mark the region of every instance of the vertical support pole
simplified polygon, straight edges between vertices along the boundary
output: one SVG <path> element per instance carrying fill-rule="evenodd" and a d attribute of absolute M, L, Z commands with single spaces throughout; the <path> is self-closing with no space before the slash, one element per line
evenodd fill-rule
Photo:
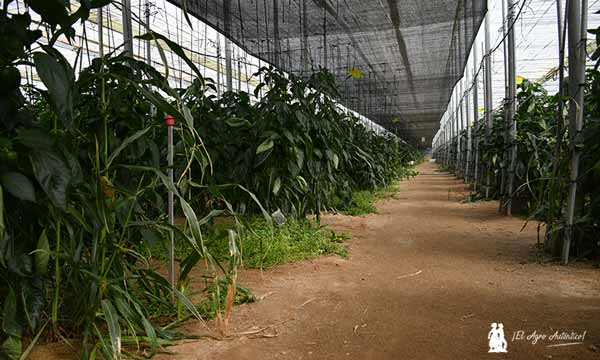
<path fill-rule="evenodd" d="M 445 147 L 444 151 L 445 155 L 444 161 L 446 166 L 449 167 L 450 165 L 450 141 L 451 137 L 450 120 L 448 109 L 446 110 L 445 129 Z"/>
<path fill-rule="evenodd" d="M 145 0 L 145 24 L 147 32 L 151 32 L 150 13 L 150 5 L 149 0 Z M 150 40 L 147 40 L 145 44 L 146 56 L 146 60 L 147 64 L 151 65 L 152 62 L 151 57 L 151 44 Z"/>
<path fill-rule="evenodd" d="M 303 57 L 304 57 L 303 61 L 304 71 L 307 72 L 310 70 L 311 57 L 309 51 L 308 34 L 307 25 L 308 27 L 307 12 L 307 7 L 306 0 L 302 0 L 302 22 L 303 24 L 302 29 L 302 33 L 304 46 L 302 50 Z"/>
<path fill-rule="evenodd" d="M 454 161 L 454 154 L 453 150 L 454 144 L 454 95 L 452 92 L 451 95 L 448 111 L 447 109 L 448 119 L 449 134 L 448 145 L 448 161 L 449 167 L 453 167 Z"/>
<path fill-rule="evenodd" d="M 478 94 L 478 75 L 477 70 L 478 63 L 477 54 L 478 50 L 476 41 L 474 41 L 473 46 L 473 118 L 475 134 L 474 139 L 474 157 L 473 176 L 474 190 L 477 191 L 479 183 L 479 145 L 480 139 L 478 138 L 479 130 L 478 132 L 479 127 Z"/>
<path fill-rule="evenodd" d="M 470 100 L 470 93 L 469 70 L 467 66 L 465 69 L 465 82 L 467 89 L 465 93 L 465 111 L 467 138 L 466 150 L 465 173 L 465 181 L 466 183 L 470 182 L 471 177 L 471 173 L 470 169 L 472 161 L 472 138 L 471 123 Z"/>
<path fill-rule="evenodd" d="M 457 95 L 455 92 L 454 97 L 454 102 L 452 112 L 453 110 L 453 122 L 454 126 L 453 133 L 453 138 L 454 144 L 453 149 L 454 153 L 453 164 L 455 175 L 459 164 L 459 135 L 458 112 L 458 106 Z"/>
<path fill-rule="evenodd" d="M 568 264 L 570 248 L 574 238 L 573 226 L 577 196 L 577 181 L 579 174 L 579 166 L 581 153 L 580 149 L 576 146 L 576 140 L 582 131 L 583 125 L 584 95 L 586 55 L 586 45 L 587 23 L 588 4 L 587 0 L 570 0 L 568 10 L 568 45 L 569 59 L 568 63 L 569 71 L 569 93 L 570 97 L 569 116 L 569 135 L 572 154 L 569 189 L 567 202 L 565 238 L 563 243 L 562 260 L 563 264 Z"/>
<path fill-rule="evenodd" d="M 242 86 L 241 73 L 241 63 L 242 59 L 239 53 L 239 49 L 238 47 L 237 58 L 236 56 L 237 64 L 237 70 L 238 88 L 238 92 L 240 92 L 242 91 L 241 86 Z"/>
<path fill-rule="evenodd" d="M 323 58 L 323 62 L 322 67 L 327 68 L 328 59 L 328 55 L 327 46 L 328 48 L 327 41 L 327 13 L 326 6 L 323 6 Z"/>
<path fill-rule="evenodd" d="M 225 45 L 226 77 L 226 87 L 227 91 L 232 91 L 232 57 L 231 42 L 229 38 L 225 37 Z"/>
<path fill-rule="evenodd" d="M 104 56 L 104 22 L 103 18 L 104 8 L 102 7 L 97 8 L 98 13 L 97 22 L 98 28 L 99 56 L 102 57 Z"/>
<path fill-rule="evenodd" d="M 132 33 L 131 10 L 131 0 L 122 0 L 122 15 L 123 31 L 123 35 L 124 53 L 129 56 L 133 58 L 133 40 Z"/>
<path fill-rule="evenodd" d="M 231 9 L 230 11 L 231 0 L 223 0 L 224 24 L 224 28 L 225 34 L 224 38 L 225 42 L 225 55 L 226 77 L 226 88 L 228 92 L 232 91 L 232 54 L 231 41 L 228 36 L 231 36 Z"/>
<path fill-rule="evenodd" d="M 446 164 L 448 167 L 451 166 L 451 157 L 452 135 L 452 125 L 451 120 L 450 113 L 447 109 L 446 127 L 447 131 L 446 146 Z"/>
<path fill-rule="evenodd" d="M 278 4 L 280 0 L 273 0 L 272 4 L 273 8 L 273 19 L 274 37 L 275 43 L 274 45 L 275 49 L 274 53 L 275 53 L 274 61 L 275 65 L 279 67 L 282 66 L 281 61 L 281 48 L 279 30 L 279 6 Z"/>
<path fill-rule="evenodd" d="M 504 78 L 504 88 L 505 92 L 503 102 L 503 133 L 502 131 L 503 139 L 503 146 L 500 164 L 500 175 L 499 198 L 499 212 L 505 213 L 506 197 L 505 188 L 506 190 L 507 166 L 507 157 L 509 122 L 508 116 L 509 89 L 508 49 L 507 45 L 508 41 L 507 36 L 507 30 L 506 23 L 508 20 L 506 14 L 506 2 L 510 0 L 502 0 L 502 30 L 503 38 L 507 40 L 503 42 L 503 56 Z"/>
<path fill-rule="evenodd" d="M 448 145 L 447 147 L 448 141 L 448 127 L 447 123 L 448 123 L 447 113 L 445 113 L 444 116 L 444 130 L 442 144 L 442 148 L 441 150 L 443 154 L 443 163 L 446 167 L 448 165 L 447 162 L 447 151 Z"/>
<path fill-rule="evenodd" d="M 447 152 L 446 152 L 448 141 L 448 126 L 447 121 L 448 123 L 448 118 L 444 116 L 444 131 L 442 134 L 442 147 L 440 150 L 442 154 L 442 164 L 444 164 L 444 166 L 448 166 L 446 158 Z"/>
<path fill-rule="evenodd" d="M 447 135 L 446 120 L 445 113 L 442 119 L 443 119 L 442 126 L 442 131 L 440 143 L 440 152 L 441 160 L 442 164 L 446 164 L 445 154 L 446 154 L 445 150 Z"/>
<path fill-rule="evenodd" d="M 458 132 L 459 150 L 459 157 L 460 161 L 458 165 L 458 170 L 459 168 L 458 174 L 464 178 L 464 167 L 465 157 L 464 155 L 465 145 L 462 138 L 462 131 L 464 130 L 465 122 L 463 107 L 464 103 L 464 93 L 463 95 L 464 88 L 463 84 L 464 78 L 459 81 L 459 93 L 457 94 L 458 98 L 459 114 L 460 118 L 459 119 L 459 128 Z"/>
<path fill-rule="evenodd" d="M 456 173 L 458 164 L 458 149 L 459 145 L 458 140 L 458 108 L 456 90 L 453 94 L 453 106 L 451 110 L 452 111 L 453 133 L 453 149 L 452 147 L 453 155 L 453 167 L 454 173 Z"/>
<path fill-rule="evenodd" d="M 485 137 L 484 142 L 486 146 L 489 146 L 493 124 L 492 109 L 492 85 L 491 87 L 492 79 L 491 63 L 490 36 L 490 14 L 488 9 L 485 19 L 485 38 L 484 42 L 485 52 L 485 59 L 484 63 L 485 71 L 484 83 L 485 87 L 484 99 L 485 107 Z M 486 165 L 486 182 L 485 197 L 489 199 L 491 184 L 491 163 L 489 159 Z"/>
<path fill-rule="evenodd" d="M 508 36 L 508 74 L 509 78 L 508 84 L 509 88 L 508 95 L 508 113 L 507 117 L 509 121 L 509 131 L 508 144 L 510 145 L 509 156 L 510 161 L 508 170 L 508 174 L 506 194 L 507 199 L 506 208 L 506 214 L 510 216 L 512 213 L 512 203 L 514 195 L 514 187 L 516 164 L 518 151 L 517 136 L 517 123 L 515 119 L 516 107 L 516 61 L 514 28 L 515 16 L 515 5 L 514 0 L 508 0 L 508 19 L 509 23 Z"/>
<path fill-rule="evenodd" d="M 217 33 L 217 42 L 216 46 L 217 58 L 216 60 L 217 64 L 217 71 L 216 69 L 217 75 L 217 80 L 216 84 L 217 92 L 217 97 L 221 97 L 221 61 L 220 63 L 221 55 L 221 49 L 220 45 L 221 41 L 221 37 L 220 33 Z"/>
<path fill-rule="evenodd" d="M 564 69 L 565 35 L 563 11 L 561 0 L 556 0 L 558 45 L 559 60 L 558 71 L 558 102 L 557 109 L 556 142 L 554 152 L 554 159 L 551 179 L 549 180 L 548 200 L 550 199 L 557 190 L 558 176 L 564 129 Z M 556 220 L 560 217 L 561 207 L 555 205 L 554 201 L 548 201 L 549 205 L 548 213 L 549 215 L 546 220 L 546 230 L 544 246 L 546 251 L 553 256 L 559 256 L 561 250 L 560 245 L 561 238 L 560 233 L 554 232 L 553 228 Z"/>
<path fill-rule="evenodd" d="M 174 152 L 173 149 L 173 127 L 175 124 L 175 120 L 173 116 L 169 115 L 165 115 L 164 117 L 168 132 L 167 133 L 168 148 L 167 149 L 168 175 L 170 183 L 174 182 L 173 167 Z M 169 247 L 168 251 L 169 263 L 169 282 L 174 290 L 175 287 L 175 276 L 174 253 L 174 237 L 173 230 L 169 229 Z M 168 191 L 168 220 L 170 225 L 174 226 L 174 195 L 172 191 Z M 172 301 L 174 301 L 174 292 L 172 290 Z"/>

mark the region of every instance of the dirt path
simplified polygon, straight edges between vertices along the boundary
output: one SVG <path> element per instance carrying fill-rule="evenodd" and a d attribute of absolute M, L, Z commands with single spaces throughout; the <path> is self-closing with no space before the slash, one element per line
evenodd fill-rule
<path fill-rule="evenodd" d="M 164 359 L 475 359 L 500 357 L 516 359 L 600 359 L 593 345 L 600 347 L 600 271 L 587 265 L 577 265 L 567 268 L 555 264 L 541 265 L 533 261 L 532 256 L 536 238 L 535 226 L 531 226 L 521 232 L 523 221 L 498 215 L 496 202 L 462 203 L 464 188 L 460 181 L 447 174 L 436 172 L 433 165 L 427 163 L 420 166 L 420 176 L 401 184 L 400 199 L 379 202 L 379 214 L 362 217 L 328 216 L 325 221 L 335 229 L 352 233 L 349 260 L 332 257 L 278 267 L 262 274 L 252 271 L 241 272 L 241 282 L 265 298 L 257 303 L 236 307 L 232 321 L 234 333 L 272 325 L 279 336 L 271 338 L 242 338 L 230 341 L 203 340 L 170 348 L 178 354 L 158 357 Z M 519 330 L 551 335 L 556 331 L 586 332 L 583 345 L 551 347 L 546 346 L 574 341 L 540 340 L 535 346 L 528 340 L 512 341 L 513 333 Z M 509 353 L 500 355 L 488 354 L 487 335 L 492 322 L 504 323 Z M 205 332 L 204 328 L 197 326 L 196 331 Z"/>

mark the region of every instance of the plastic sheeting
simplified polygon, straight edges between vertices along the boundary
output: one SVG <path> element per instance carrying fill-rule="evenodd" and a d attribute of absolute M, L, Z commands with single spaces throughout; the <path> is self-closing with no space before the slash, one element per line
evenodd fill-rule
<path fill-rule="evenodd" d="M 441 0 L 433 1 L 411 0 L 169 0 L 212 26 L 253 55 L 288 72 L 306 77 L 315 69 L 325 67 L 335 74 L 341 86 L 343 104 L 375 121 L 391 131 L 410 141 L 429 144 L 439 125 L 439 121 L 448 103 L 452 89 L 463 72 L 472 42 L 486 11 L 486 0 Z M 351 69 L 355 76 L 350 76 Z"/>

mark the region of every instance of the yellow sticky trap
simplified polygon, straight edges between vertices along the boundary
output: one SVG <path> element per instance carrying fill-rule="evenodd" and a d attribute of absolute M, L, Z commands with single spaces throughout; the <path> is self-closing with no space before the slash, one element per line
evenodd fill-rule
<path fill-rule="evenodd" d="M 525 78 L 521 76 L 517 76 L 516 78 L 516 82 L 517 84 L 521 84 L 525 79 Z"/>
<path fill-rule="evenodd" d="M 397 117 L 393 117 L 391 121 L 392 121 L 393 124 L 395 124 L 399 122 L 399 119 Z"/>
<path fill-rule="evenodd" d="M 479 108 L 479 113 L 481 114 L 485 113 L 485 108 Z"/>
<path fill-rule="evenodd" d="M 354 67 L 349 70 L 349 75 L 354 78 L 357 79 L 361 79 L 362 77 L 362 71 L 358 68 L 357 68 Z"/>

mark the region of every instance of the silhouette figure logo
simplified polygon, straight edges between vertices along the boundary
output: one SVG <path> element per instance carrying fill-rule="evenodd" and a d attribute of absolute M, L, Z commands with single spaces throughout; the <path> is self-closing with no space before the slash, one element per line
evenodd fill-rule
<path fill-rule="evenodd" d="M 488 353 L 507 353 L 507 343 L 505 337 L 504 331 L 504 327 L 502 323 L 491 323 L 491 329 L 488 334 L 488 339 L 489 349 Z"/>

